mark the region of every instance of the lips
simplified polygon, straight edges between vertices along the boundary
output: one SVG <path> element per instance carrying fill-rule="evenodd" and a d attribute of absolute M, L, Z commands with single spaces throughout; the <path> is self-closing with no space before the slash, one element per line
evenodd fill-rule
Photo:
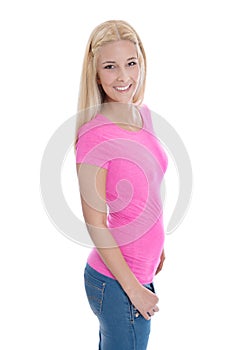
<path fill-rule="evenodd" d="M 118 86 L 114 87 L 114 89 L 120 92 L 125 92 L 129 90 L 132 85 L 133 84 L 129 84 L 125 86 Z"/>

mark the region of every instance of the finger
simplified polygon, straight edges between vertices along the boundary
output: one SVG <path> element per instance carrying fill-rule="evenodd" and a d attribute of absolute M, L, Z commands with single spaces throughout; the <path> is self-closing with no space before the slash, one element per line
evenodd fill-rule
<path fill-rule="evenodd" d="M 141 315 L 147 320 L 150 320 L 151 319 L 151 315 L 150 317 L 149 314 L 146 312 Z"/>
<path fill-rule="evenodd" d="M 149 317 L 150 319 L 153 315 L 154 317 L 155 312 L 158 312 L 159 310 L 159 309 L 156 305 L 152 310 L 148 311 L 147 314 Z"/>
<path fill-rule="evenodd" d="M 156 311 L 155 309 L 152 309 L 152 311 L 149 311 L 150 316 L 154 316 L 154 315 Z"/>

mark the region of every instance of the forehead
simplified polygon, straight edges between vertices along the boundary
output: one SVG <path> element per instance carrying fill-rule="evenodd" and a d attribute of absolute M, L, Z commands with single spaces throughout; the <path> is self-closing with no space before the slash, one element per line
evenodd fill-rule
<path fill-rule="evenodd" d="M 120 41 L 116 41 L 105 44 L 104 45 L 100 47 L 99 51 L 98 60 L 104 61 L 107 60 L 115 61 L 122 60 L 126 60 L 131 57 L 137 57 L 137 51 L 136 46 L 132 41 L 126 40 L 118 40 Z"/>

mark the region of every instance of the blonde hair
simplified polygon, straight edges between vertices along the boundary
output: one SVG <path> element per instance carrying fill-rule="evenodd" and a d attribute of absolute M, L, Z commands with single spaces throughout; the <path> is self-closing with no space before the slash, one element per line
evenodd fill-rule
<path fill-rule="evenodd" d="M 97 82 L 97 65 L 98 49 L 105 44 L 120 40 L 130 40 L 135 44 L 137 52 L 140 69 L 140 79 L 138 88 L 133 98 L 133 103 L 139 105 L 142 103 L 144 95 L 146 78 L 146 55 L 141 41 L 137 33 L 131 25 L 124 21 L 120 20 L 110 20 L 98 25 L 92 32 L 88 41 L 85 52 L 84 57 L 80 83 L 79 89 L 78 106 L 75 135 L 75 142 L 74 146 L 76 146 L 78 130 L 81 126 L 91 120 L 98 112 L 102 103 L 104 102 L 105 94 L 102 88 Z"/>

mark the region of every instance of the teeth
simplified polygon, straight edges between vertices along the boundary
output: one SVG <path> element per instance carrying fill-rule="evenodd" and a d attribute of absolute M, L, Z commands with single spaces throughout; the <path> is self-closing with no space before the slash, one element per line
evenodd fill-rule
<path fill-rule="evenodd" d="M 115 87 L 116 90 L 123 91 L 127 90 L 130 86 L 130 83 L 128 86 L 124 87 Z"/>

